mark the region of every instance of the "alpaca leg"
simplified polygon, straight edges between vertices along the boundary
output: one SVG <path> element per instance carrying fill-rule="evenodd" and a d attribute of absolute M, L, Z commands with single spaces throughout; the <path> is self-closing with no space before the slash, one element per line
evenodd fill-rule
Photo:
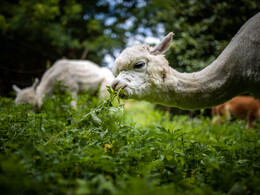
<path fill-rule="evenodd" d="M 213 124 L 217 123 L 218 125 L 222 124 L 222 120 L 220 115 L 216 115 L 214 118 L 213 116 L 212 123 Z"/>
<path fill-rule="evenodd" d="M 246 128 L 249 129 L 247 128 L 252 128 L 255 121 L 256 121 L 256 117 L 252 115 L 249 115 L 247 118 L 247 123 Z"/>
<path fill-rule="evenodd" d="M 106 88 L 108 82 L 106 80 L 102 81 L 102 82 L 100 86 L 100 97 L 103 98 L 104 98 L 109 95 L 109 94 L 107 90 L 107 86 Z"/>
<path fill-rule="evenodd" d="M 71 105 L 75 110 L 77 107 L 77 92 L 71 92 L 71 94 L 73 99 L 70 104 L 71 104 Z"/>
<path fill-rule="evenodd" d="M 232 120 L 231 119 L 231 113 L 229 109 L 227 109 L 226 112 L 225 116 L 228 121 Z"/>
<path fill-rule="evenodd" d="M 254 123 L 250 120 L 247 120 L 246 130 L 247 129 L 252 127 L 252 123 Z"/>

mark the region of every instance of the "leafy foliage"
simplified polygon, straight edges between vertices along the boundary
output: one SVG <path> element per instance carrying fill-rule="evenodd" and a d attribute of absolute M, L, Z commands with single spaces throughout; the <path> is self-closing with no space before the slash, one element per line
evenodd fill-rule
<path fill-rule="evenodd" d="M 122 1 L 114 2 L 107 0 L 46 0 L 42 1 L 28 0 L 16 0 L 12 1 L 6 0 L 2 0 L 0 8 L 0 46 L 1 50 L 0 77 L 0 95 L 4 94 L 6 96 L 10 90 L 12 84 L 19 83 L 22 88 L 29 86 L 34 77 L 41 77 L 47 66 L 54 63 L 57 60 L 65 57 L 69 59 L 88 59 L 100 65 L 107 65 L 103 61 L 105 55 L 109 54 L 113 56 L 115 49 L 123 49 L 126 41 L 125 33 L 127 30 L 124 24 L 136 7 L 136 1 Z"/>
<path fill-rule="evenodd" d="M 2 0 L 0 8 L 0 47 L 1 51 L 0 74 L 0 95 L 7 96 L 11 90 L 12 84 L 19 84 L 22 88 L 30 86 L 35 77 L 41 77 L 44 71 L 55 61 L 65 57 L 71 59 L 88 59 L 100 65 L 106 65 L 105 57 L 109 55 L 113 57 L 125 48 L 129 40 L 141 35 L 158 36 L 173 31 L 176 35 L 167 56 L 171 65 L 180 71 L 190 72 L 200 70 L 211 62 L 217 57 L 244 22 L 259 11 L 260 5 L 259 0 L 206 0 L 147 0 L 118 0 L 114 1 L 106 0 L 46 0 L 42 1 L 28 0 Z"/>
<path fill-rule="evenodd" d="M 12 99 L 0 98 L 0 151 L 0 184 L 1 194 L 174 194 L 232 194 L 256 194 L 260 193 L 259 184 L 260 179 L 259 174 L 260 161 L 259 156 L 259 129 L 251 129 L 247 131 L 238 122 L 230 122 L 221 126 L 210 124 L 210 118 L 190 119 L 185 116 L 176 116 L 170 121 L 169 116 L 153 109 L 152 105 L 145 103 L 128 102 L 129 109 L 119 102 L 118 96 L 109 87 L 110 98 L 101 100 L 86 94 L 79 96 L 77 110 L 70 107 L 71 95 L 58 93 L 46 99 L 43 107 L 38 113 L 34 113 L 29 105 L 23 105 L 15 106 Z"/>
<path fill-rule="evenodd" d="M 193 0 L 151 0 L 146 6 L 141 8 L 137 11 L 138 15 L 136 22 L 136 26 L 139 26 L 141 22 L 146 27 L 153 29 L 154 33 L 162 31 L 158 28 L 157 24 L 163 24 L 161 25 L 165 30 L 165 35 L 173 31 L 175 34 L 170 50 L 167 54 L 167 58 L 172 66 L 180 71 L 192 72 L 200 70 L 211 63 L 224 49 L 231 39 L 237 32 L 242 25 L 251 17 L 258 13 L 260 8 L 260 4 L 259 1 L 251 0 L 228 0 L 208 0 L 210 1 L 200 0 L 195 1 Z"/>
<path fill-rule="evenodd" d="M 129 13 L 135 6 L 135 3 L 126 4 L 122 3 L 117 3 L 113 5 L 116 11 L 112 11 L 112 3 L 108 1 L 77 1 L 73 0 L 71 1 L 49 0 L 42 1 L 26 0 L 27 1 L 21 0 L 15 2 L 3 1 L 3 5 L 0 9 L 0 30 L 1 36 L 19 43 L 19 40 L 32 46 L 36 46 L 40 52 L 44 55 L 44 50 L 51 51 L 54 53 L 47 56 L 49 60 L 58 59 L 64 56 L 71 58 L 80 58 L 85 48 L 86 49 L 90 59 L 100 64 L 106 52 L 111 53 L 112 48 L 123 46 L 124 40 L 123 34 L 119 35 L 126 30 L 119 26 L 126 20 Z M 113 27 L 113 31 L 110 31 L 112 27 L 110 23 L 107 24 L 104 20 L 110 18 L 114 18 Z M 122 9 L 124 10 L 124 14 L 119 14 Z M 5 45 L 9 47 L 13 45 Z"/>

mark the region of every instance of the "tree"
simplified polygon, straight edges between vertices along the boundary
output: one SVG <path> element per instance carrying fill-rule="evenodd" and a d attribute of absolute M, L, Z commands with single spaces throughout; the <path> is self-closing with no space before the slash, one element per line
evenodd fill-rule
<path fill-rule="evenodd" d="M 117 0 L 113 1 L 107 0 L 43 0 L 39 1 L 29 0 L 2 0 L 0 8 L 0 95 L 8 95 L 12 84 L 17 84 L 21 87 L 30 86 L 34 77 L 40 77 L 43 73 L 54 61 L 63 57 L 74 59 L 87 59 L 104 66 L 104 56 L 108 54 L 113 56 L 115 51 L 120 52 L 126 47 L 127 40 L 135 35 L 140 34 L 146 36 L 147 32 L 158 37 L 173 30 L 176 35 L 167 56 L 172 66 L 181 71 L 194 71 L 199 70 L 206 66 L 216 58 L 244 22 L 259 11 L 260 5 L 257 0 L 196 0 L 146 0 Z"/>
<path fill-rule="evenodd" d="M 126 40 L 125 35 L 126 29 L 123 24 L 128 18 L 136 7 L 138 1 L 132 1 L 128 0 L 115 2 L 107 0 L 90 0 L 86 1 L 82 0 L 44 0 L 40 1 L 28 0 L 21 0 L 11 1 L 5 0 L 1 2 L 0 13 L 0 39 L 1 57 L 0 68 L 1 72 L 0 83 L 0 95 L 6 95 L 11 88 L 11 84 L 17 84 L 22 87 L 31 85 L 33 78 L 37 77 L 41 77 L 42 73 L 46 70 L 46 66 L 50 66 L 54 61 L 63 57 L 74 59 L 87 59 L 101 65 L 104 57 L 107 53 L 112 55 L 115 48 L 123 48 Z"/>
<path fill-rule="evenodd" d="M 139 26 L 140 22 L 147 28 L 153 29 L 153 32 L 158 34 L 158 28 L 157 24 L 162 24 L 165 34 L 173 31 L 175 34 L 170 50 L 167 54 L 167 58 L 172 66 L 180 71 L 185 71 L 190 72 L 200 70 L 211 63 L 216 58 L 229 42 L 243 24 L 260 10 L 260 2 L 253 0 L 201 0 L 194 1 L 194 0 L 153 0 L 148 2 L 146 6 L 140 9 L 135 25 Z"/>

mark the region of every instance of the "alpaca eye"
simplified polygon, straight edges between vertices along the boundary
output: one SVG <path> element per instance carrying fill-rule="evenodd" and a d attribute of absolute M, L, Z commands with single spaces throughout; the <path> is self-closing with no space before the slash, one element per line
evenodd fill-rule
<path fill-rule="evenodd" d="M 141 61 L 137 62 L 133 67 L 135 69 L 140 69 L 145 66 L 145 62 Z"/>

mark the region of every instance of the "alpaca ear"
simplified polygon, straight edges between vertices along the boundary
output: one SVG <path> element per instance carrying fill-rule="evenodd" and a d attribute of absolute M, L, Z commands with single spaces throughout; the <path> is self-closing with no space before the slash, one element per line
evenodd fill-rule
<path fill-rule="evenodd" d="M 18 86 L 14 85 L 12 85 L 13 90 L 17 93 L 21 92 L 21 90 Z"/>
<path fill-rule="evenodd" d="M 151 54 L 156 55 L 165 53 L 168 49 L 170 45 L 172 38 L 174 34 L 173 32 L 170 32 L 163 40 L 152 49 Z"/>
<path fill-rule="evenodd" d="M 32 86 L 32 89 L 33 87 L 36 91 L 36 86 L 38 85 L 39 81 L 39 80 L 40 79 L 36 78 Z"/>

